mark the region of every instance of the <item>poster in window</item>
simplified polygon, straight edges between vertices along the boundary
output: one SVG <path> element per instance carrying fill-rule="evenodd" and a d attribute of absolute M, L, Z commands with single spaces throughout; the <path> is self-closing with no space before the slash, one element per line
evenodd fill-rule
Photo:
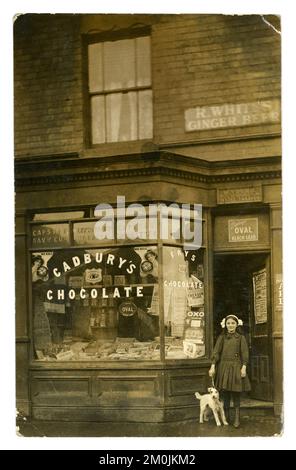
<path fill-rule="evenodd" d="M 267 276 L 266 269 L 259 270 L 261 271 L 253 273 L 253 281 L 254 303 L 254 308 L 255 324 L 262 324 L 267 322 Z"/>
<path fill-rule="evenodd" d="M 191 307 L 200 307 L 204 305 L 204 287 L 203 282 L 199 280 L 196 276 L 192 275 L 191 274 L 191 279 L 192 281 L 187 290 L 187 294 L 188 304 Z"/>

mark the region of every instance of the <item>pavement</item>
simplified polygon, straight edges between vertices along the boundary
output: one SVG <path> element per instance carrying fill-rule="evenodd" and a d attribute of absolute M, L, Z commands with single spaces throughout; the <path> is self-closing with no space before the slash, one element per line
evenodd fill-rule
<path fill-rule="evenodd" d="M 217 427 L 213 419 L 201 425 L 195 420 L 167 423 L 140 423 L 106 422 L 101 423 L 93 422 L 73 422 L 51 421 L 42 421 L 19 417 L 17 423 L 21 435 L 25 437 L 238 437 L 271 436 L 280 437 L 283 431 L 283 425 L 279 417 L 274 416 L 269 413 L 255 414 L 243 409 L 241 419 L 241 426 L 236 429 L 232 425 Z"/>

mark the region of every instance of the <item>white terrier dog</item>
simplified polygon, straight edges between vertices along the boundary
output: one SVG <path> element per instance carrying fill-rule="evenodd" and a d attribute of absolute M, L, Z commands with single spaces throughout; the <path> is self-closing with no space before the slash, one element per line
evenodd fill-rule
<path fill-rule="evenodd" d="M 219 392 L 215 388 L 211 387 L 208 390 L 209 394 L 200 395 L 197 391 L 195 394 L 196 398 L 200 401 L 200 423 L 203 423 L 204 421 L 208 421 L 207 413 L 210 408 L 213 413 L 217 426 L 222 426 L 219 418 L 219 414 L 224 425 L 228 425 L 228 422 L 226 420 L 223 405 L 219 398 Z"/>

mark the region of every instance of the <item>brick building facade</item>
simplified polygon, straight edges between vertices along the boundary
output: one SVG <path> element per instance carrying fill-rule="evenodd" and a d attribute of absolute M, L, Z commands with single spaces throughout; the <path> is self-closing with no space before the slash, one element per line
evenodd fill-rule
<path fill-rule="evenodd" d="M 14 26 L 16 229 L 16 315 L 17 389 L 18 407 L 35 417 L 50 419 L 162 421 L 189 418 L 197 415 L 193 391 L 206 388 L 213 341 L 222 315 L 232 308 L 244 316 L 251 354 L 249 370 L 252 382 L 252 398 L 272 402 L 276 414 L 280 413 L 282 405 L 281 202 L 280 37 L 259 15 L 57 15 L 29 14 L 18 17 Z M 70 232 L 80 211 L 81 224 L 94 219 L 93 209 L 100 202 L 115 204 L 117 195 L 124 195 L 127 202 L 199 203 L 203 205 L 204 237 L 199 266 L 203 265 L 204 305 L 196 306 L 194 312 L 204 312 L 203 351 L 198 357 L 169 356 L 165 290 L 159 281 L 159 335 L 159 357 L 154 360 L 127 361 L 125 356 L 120 361 L 83 359 L 59 360 L 56 355 L 69 349 L 51 351 L 51 356 L 36 349 L 36 316 L 43 315 L 53 340 L 53 310 L 39 312 L 37 308 L 31 264 L 32 257 L 40 256 L 47 267 L 46 253 L 77 253 L 79 243 L 86 250 L 95 246 L 91 238 L 78 243 L 71 231 L 69 244 L 33 239 L 37 224 L 41 231 L 53 220 L 62 231 L 62 220 L 67 220 Z M 135 54 L 136 76 L 124 90 L 112 82 L 117 68 L 107 54 L 117 42 L 127 49 L 126 62 L 132 60 L 128 54 Z M 230 227 L 233 220 L 256 232 L 253 239 L 231 240 Z M 103 71 L 103 85 L 91 87 L 90 78 L 99 60 Z M 265 305 L 256 303 L 258 273 L 262 274 Z M 127 139 L 121 124 L 137 127 L 140 138 Z M 156 245 L 163 269 L 160 279 L 166 278 L 163 245 L 158 239 Z M 62 314 L 71 319 L 73 337 L 74 308 L 66 303 Z M 150 106 L 152 111 L 153 138 L 146 133 Z M 104 52 L 91 63 L 91 44 Z M 69 320 L 63 324 L 63 346 L 69 334 Z M 279 29 L 279 18 L 271 16 L 266 19 Z M 184 332 L 172 340 L 177 343 L 186 338 Z M 104 104 L 104 112 L 95 107 L 95 100 Z M 174 251 L 180 245 L 167 243 Z M 101 340 L 96 334 L 87 341 Z M 141 78 L 141 72 L 146 66 L 147 74 Z M 109 103 L 118 103 L 115 112 Z M 147 66 L 147 50 L 151 56 Z"/>

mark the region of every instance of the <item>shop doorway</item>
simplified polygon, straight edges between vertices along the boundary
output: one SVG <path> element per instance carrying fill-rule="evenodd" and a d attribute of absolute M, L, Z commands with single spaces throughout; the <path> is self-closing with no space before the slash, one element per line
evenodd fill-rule
<path fill-rule="evenodd" d="M 214 259 L 214 341 L 221 331 L 220 322 L 223 317 L 230 313 L 235 313 L 244 321 L 243 329 L 249 346 L 250 358 L 248 373 L 251 381 L 252 389 L 249 396 L 254 399 L 272 401 L 272 352 L 271 333 L 270 280 L 269 256 L 265 254 L 248 254 L 215 254 Z"/>

